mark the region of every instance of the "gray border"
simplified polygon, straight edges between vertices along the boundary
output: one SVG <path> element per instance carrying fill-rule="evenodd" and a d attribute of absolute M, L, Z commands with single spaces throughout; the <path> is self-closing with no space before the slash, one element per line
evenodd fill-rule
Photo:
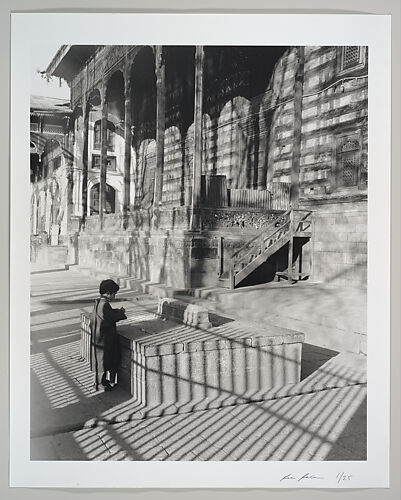
<path fill-rule="evenodd" d="M 274 490 L 270 489 L 246 490 L 211 489 L 199 490 L 121 490 L 101 489 L 93 490 L 8 488 L 9 412 L 9 394 L 8 370 L 9 366 L 9 340 L 7 335 L 9 320 L 9 137 L 10 82 L 10 11 L 111 12 L 166 12 L 170 11 L 210 12 L 227 11 L 227 0 L 160 0 L 50 0 L 3 0 L 0 4 L 0 45 L 3 77 L 0 81 L 0 100 L 3 117 L 0 123 L 0 135 L 1 139 L 0 160 L 2 179 L 2 195 L 0 199 L 0 275 L 4 284 L 0 289 L 0 314 L 3 326 L 2 331 L 4 338 L 1 348 L 1 367 L 3 404 L 0 404 L 0 437 L 1 441 L 0 482 L 0 496 L 6 499 L 68 499 L 73 495 L 75 499 L 86 498 L 96 492 L 97 498 L 111 498 L 117 494 L 119 498 L 131 498 L 134 494 L 137 498 L 150 499 L 176 498 L 177 494 L 182 498 L 189 496 L 194 500 L 204 498 L 230 500 L 246 497 L 253 500 L 269 498 L 292 499 L 315 499 L 327 498 L 331 495 L 341 495 L 340 499 L 399 499 L 401 495 L 400 424 L 400 388 L 401 372 L 400 367 L 401 345 L 400 341 L 401 319 L 400 307 L 401 299 L 401 255 L 400 251 L 401 245 L 401 210 L 400 139 L 401 135 L 400 118 L 400 91 L 401 86 L 400 71 L 400 25 L 401 15 L 400 0 L 303 0 L 301 10 L 299 0 L 230 0 L 230 12 L 299 13 L 355 13 L 392 14 L 392 128 L 392 179 L 391 306 L 391 439 L 390 488 L 385 490 Z"/>

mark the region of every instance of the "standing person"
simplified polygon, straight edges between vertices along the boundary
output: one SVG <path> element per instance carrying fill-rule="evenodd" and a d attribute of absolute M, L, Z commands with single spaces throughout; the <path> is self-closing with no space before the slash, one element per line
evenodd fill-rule
<path fill-rule="evenodd" d="M 97 391 L 100 383 L 103 386 L 105 391 L 111 391 L 116 381 L 116 376 L 120 362 L 120 350 L 119 339 L 117 334 L 116 323 L 121 320 L 126 319 L 125 310 L 122 306 L 120 309 L 113 309 L 109 303 L 115 298 L 120 286 L 112 280 L 108 279 L 101 282 L 99 289 L 100 297 L 95 300 L 91 321 L 91 368 L 95 373 L 95 386 Z M 99 383 L 99 373 L 102 372 L 101 379 Z"/>

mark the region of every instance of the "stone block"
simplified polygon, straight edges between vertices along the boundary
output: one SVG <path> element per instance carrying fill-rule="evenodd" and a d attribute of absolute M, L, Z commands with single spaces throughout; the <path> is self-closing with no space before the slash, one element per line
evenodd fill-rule
<path fill-rule="evenodd" d="M 189 326 L 196 328 L 207 329 L 211 327 L 208 310 L 198 305 L 183 303 L 177 300 L 169 298 L 161 298 L 159 301 L 157 315 L 167 319 L 173 319 Z"/>
<path fill-rule="evenodd" d="M 167 409 L 174 411 L 213 408 L 250 401 L 262 400 L 270 394 L 271 389 L 298 382 L 300 378 L 301 351 L 304 335 L 290 330 L 266 327 L 266 334 L 242 331 L 242 325 L 237 325 L 212 328 L 199 334 L 199 330 L 188 327 L 177 342 L 176 328 L 166 328 L 165 322 L 156 318 L 152 324 L 152 329 L 147 332 L 145 328 L 137 329 L 134 322 L 131 326 L 126 324 L 119 329 L 121 352 L 121 368 L 118 375 L 121 386 L 129 390 L 135 400 L 148 412 L 156 412 Z M 90 345 L 89 318 L 87 314 L 81 314 L 81 357 L 88 361 Z M 157 321 L 162 335 L 153 335 L 158 328 Z"/>
<path fill-rule="evenodd" d="M 363 242 L 363 243 L 367 242 L 367 232 L 365 231 L 363 232 L 358 232 L 348 233 L 347 238 L 349 242 Z"/>
<path fill-rule="evenodd" d="M 142 350 L 143 354 L 147 357 L 160 356 L 164 356 L 173 354 L 177 354 L 184 351 L 184 345 L 181 343 L 177 343 L 173 344 L 166 344 L 156 345 L 144 346 Z"/>
<path fill-rule="evenodd" d="M 186 351 L 180 354 L 146 358 L 145 393 L 145 403 L 147 407 L 164 406 L 169 403 L 178 406 L 186 405 L 199 406 L 203 401 L 204 407 L 211 407 L 216 400 L 216 407 L 221 406 L 224 399 L 229 398 L 231 403 L 263 399 L 272 387 L 278 387 L 298 381 L 300 374 L 301 344 L 282 344 L 262 348 L 250 347 L 237 349 L 195 350 Z M 223 399 L 217 404 L 219 398 Z"/>

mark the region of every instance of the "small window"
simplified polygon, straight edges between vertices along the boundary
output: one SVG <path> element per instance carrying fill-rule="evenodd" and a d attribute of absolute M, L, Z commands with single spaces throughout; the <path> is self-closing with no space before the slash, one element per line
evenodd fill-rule
<path fill-rule="evenodd" d="M 56 157 L 53 161 L 53 168 L 54 170 L 58 169 L 61 165 L 61 156 Z"/>
<path fill-rule="evenodd" d="M 115 143 L 115 127 L 113 123 L 109 122 L 108 123 L 107 136 L 107 140 L 108 150 L 110 151 L 114 151 Z"/>
<path fill-rule="evenodd" d="M 335 177 L 335 182 L 337 187 L 350 187 L 358 185 L 360 173 L 361 152 L 360 139 L 358 134 L 339 137 L 337 140 L 337 157 Z"/>
<path fill-rule="evenodd" d="M 357 66 L 360 62 L 360 56 L 361 48 L 357 46 L 347 46 L 343 48 L 343 59 L 342 63 L 343 69 L 348 69 Z"/>
<path fill-rule="evenodd" d="M 107 132 L 107 149 L 110 151 L 114 151 L 115 143 L 115 127 L 112 122 L 108 121 Z M 94 138 L 93 149 L 101 149 L 101 120 L 97 120 L 94 125 Z"/>
<path fill-rule="evenodd" d="M 338 69 L 340 73 L 363 68 L 365 64 L 365 52 L 364 47 L 358 46 L 345 46 L 341 47 L 338 47 L 338 59 L 339 63 L 338 65 Z"/>
<path fill-rule="evenodd" d="M 100 120 L 96 122 L 94 126 L 94 149 L 100 149 L 101 147 L 101 122 Z"/>
<path fill-rule="evenodd" d="M 116 157 L 110 155 L 107 159 L 107 170 L 114 171 L 116 171 Z M 100 169 L 101 165 L 101 156 L 99 155 L 92 155 L 92 168 L 95 169 Z"/>

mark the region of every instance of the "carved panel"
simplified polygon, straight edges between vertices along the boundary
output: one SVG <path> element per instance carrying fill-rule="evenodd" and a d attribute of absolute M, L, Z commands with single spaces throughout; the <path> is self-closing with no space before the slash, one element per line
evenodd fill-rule
<path fill-rule="evenodd" d="M 127 46 L 121 45 L 115 45 L 117 46 L 112 46 L 108 52 L 105 56 L 104 61 L 104 73 L 108 73 L 114 71 L 119 65 L 122 69 L 124 66 L 125 58 L 127 51 Z"/>
<path fill-rule="evenodd" d="M 345 152 L 357 150 L 359 149 L 359 140 L 354 137 L 346 137 L 341 147 L 341 152 Z"/>
<path fill-rule="evenodd" d="M 250 70 L 242 70 L 244 71 L 239 71 L 234 74 L 228 75 L 222 80 L 217 77 L 213 80 L 208 83 L 207 88 L 207 92 L 205 96 L 205 100 L 208 104 L 216 101 L 223 100 L 229 97 L 239 89 L 244 90 L 249 86 L 250 76 Z"/>
<path fill-rule="evenodd" d="M 238 211 L 220 209 L 214 210 L 203 209 L 202 212 L 202 224 L 205 229 L 233 228 L 256 229 L 261 229 L 266 227 L 271 224 L 271 222 L 278 218 L 280 214 L 273 212 L 263 212 L 238 210 Z"/>

